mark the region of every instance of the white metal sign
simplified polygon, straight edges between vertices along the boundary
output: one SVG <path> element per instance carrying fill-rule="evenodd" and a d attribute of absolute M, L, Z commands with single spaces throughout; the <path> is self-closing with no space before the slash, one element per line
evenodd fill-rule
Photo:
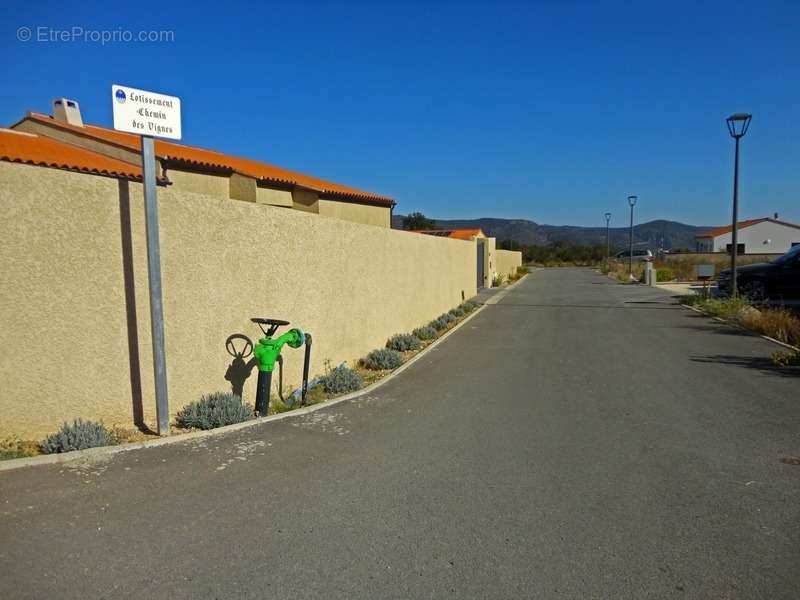
<path fill-rule="evenodd" d="M 715 264 L 696 264 L 696 270 L 698 279 L 708 278 L 712 278 L 715 273 Z"/>
<path fill-rule="evenodd" d="M 181 139 L 181 103 L 179 98 L 119 85 L 112 85 L 112 97 L 114 129 L 136 134 L 177 140 Z"/>

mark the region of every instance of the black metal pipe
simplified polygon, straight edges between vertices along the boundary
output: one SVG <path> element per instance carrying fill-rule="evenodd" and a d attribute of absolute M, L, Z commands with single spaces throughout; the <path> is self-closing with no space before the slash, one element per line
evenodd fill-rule
<path fill-rule="evenodd" d="M 632 275 L 632 267 L 633 245 L 633 214 L 634 206 L 632 203 L 630 206 L 631 211 L 630 218 L 629 249 L 629 274 Z"/>
<path fill-rule="evenodd" d="M 278 373 L 279 375 L 278 390 L 278 394 L 281 401 L 285 403 L 285 399 L 283 393 L 283 355 L 278 355 L 276 362 L 278 365 L 279 369 Z"/>
<path fill-rule="evenodd" d="M 255 409 L 258 416 L 267 416 L 268 412 L 271 389 L 272 371 L 264 371 L 258 370 L 257 392 Z"/>
<path fill-rule="evenodd" d="M 301 406 L 306 405 L 306 398 L 308 387 L 308 377 L 311 349 L 313 340 L 310 334 L 306 333 L 304 336 L 305 346 L 303 376 L 301 398 Z"/>

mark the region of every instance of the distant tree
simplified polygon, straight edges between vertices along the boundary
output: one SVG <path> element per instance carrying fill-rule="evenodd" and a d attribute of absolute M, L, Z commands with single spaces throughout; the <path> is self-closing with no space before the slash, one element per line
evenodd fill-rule
<path fill-rule="evenodd" d="M 504 250 L 519 251 L 521 248 L 521 244 L 514 240 L 502 240 L 499 244 L 499 248 Z"/>
<path fill-rule="evenodd" d="M 415 212 L 403 217 L 403 229 L 408 230 L 425 230 L 434 229 L 436 225 L 435 221 L 428 219 L 425 215 L 420 212 Z"/>
<path fill-rule="evenodd" d="M 532 245 L 525 245 L 521 247 L 523 255 L 523 262 L 530 262 L 542 264 L 562 264 L 591 265 L 596 264 L 604 259 L 606 250 L 605 245 L 598 245 L 588 246 L 571 244 L 562 240 L 560 240 L 546 246 Z"/>

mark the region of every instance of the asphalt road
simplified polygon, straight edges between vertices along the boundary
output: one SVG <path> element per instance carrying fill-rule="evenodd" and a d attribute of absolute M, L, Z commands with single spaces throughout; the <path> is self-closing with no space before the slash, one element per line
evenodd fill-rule
<path fill-rule="evenodd" d="M 580 598 L 797 599 L 800 595 L 800 467 L 782 463 L 780 458 L 800 455 L 800 378 L 795 371 L 773 370 L 766 359 L 776 346 L 676 306 L 666 293 L 638 286 L 617 285 L 586 269 L 554 269 L 527 278 L 496 305 L 488 306 L 445 342 L 373 394 L 311 414 L 197 442 L 125 453 L 97 463 L 40 467 L 0 473 L 0 598 Z"/>

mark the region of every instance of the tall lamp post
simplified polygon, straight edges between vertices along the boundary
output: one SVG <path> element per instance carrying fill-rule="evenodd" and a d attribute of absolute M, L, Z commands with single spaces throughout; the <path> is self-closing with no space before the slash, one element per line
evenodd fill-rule
<path fill-rule="evenodd" d="M 737 282 L 737 262 L 738 240 L 738 185 L 739 163 L 739 148 L 740 140 L 746 133 L 749 127 L 752 115 L 747 113 L 735 113 L 726 119 L 730 135 L 735 139 L 735 155 L 733 201 L 732 230 L 731 263 L 731 293 L 732 297 L 736 297 L 738 293 Z"/>
<path fill-rule="evenodd" d="M 607 211 L 604 215 L 606 222 L 607 229 L 606 234 L 607 249 L 606 258 L 607 262 L 610 258 L 610 223 L 611 213 Z"/>
<path fill-rule="evenodd" d="M 635 195 L 630 195 L 627 199 L 631 210 L 630 215 L 630 222 L 629 245 L 629 274 L 632 275 L 632 267 L 633 245 L 633 209 L 637 201 L 638 197 Z"/>

